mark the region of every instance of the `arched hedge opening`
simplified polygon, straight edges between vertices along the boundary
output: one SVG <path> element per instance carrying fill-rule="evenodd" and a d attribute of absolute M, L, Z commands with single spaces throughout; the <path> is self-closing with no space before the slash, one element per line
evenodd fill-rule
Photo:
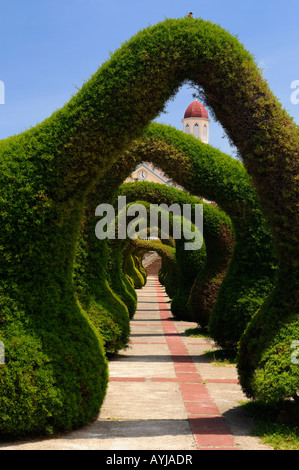
<path fill-rule="evenodd" d="M 144 218 L 139 215 L 138 230 L 138 236 L 142 238 L 152 236 L 154 230 L 155 236 L 168 243 L 166 244 L 153 240 L 149 243 L 148 241 L 135 239 L 137 235 L 134 230 L 131 235 L 135 238 L 130 240 L 124 250 L 124 270 L 136 289 L 143 287 L 145 280 L 144 276 L 136 262 L 136 255 L 138 251 L 142 252 L 150 247 L 162 257 L 164 276 L 163 283 L 166 287 L 166 291 L 172 299 L 171 308 L 174 317 L 187 320 L 191 320 L 188 307 L 188 301 L 190 290 L 196 276 L 202 269 L 206 259 L 206 249 L 202 234 L 192 221 L 193 217 L 187 221 L 181 208 L 183 204 L 178 195 L 176 204 L 179 214 L 175 214 L 159 205 L 136 199 L 137 194 L 143 199 L 153 200 L 147 195 L 147 184 L 140 186 L 136 183 L 127 193 L 125 184 L 121 187 L 120 194 L 129 202 L 128 206 L 144 209 Z M 162 189 L 161 185 L 151 184 L 148 189 L 156 191 L 156 199 L 161 190 L 168 190 L 166 187 Z M 180 238 L 175 240 L 175 247 L 170 246 L 170 240 L 174 240 L 174 234 L 180 232 Z M 192 244 L 192 250 L 185 250 L 186 243 Z M 145 222 L 143 230 L 140 228 L 142 218 Z M 164 223 L 159 222 L 159 218 L 163 213 Z M 173 188 L 172 195 L 180 192 Z M 153 218 L 157 221 L 157 225 L 153 222 Z M 167 232 L 163 233 L 163 226 Z M 186 197 L 181 198 L 186 201 Z M 197 199 L 197 203 L 202 202 Z M 194 241 L 190 242 L 193 237 Z"/>
<path fill-rule="evenodd" d="M 164 204 L 169 207 L 173 204 L 178 204 L 183 208 L 184 203 L 189 205 L 191 209 L 191 219 L 195 224 L 195 207 L 199 204 L 203 206 L 203 235 L 205 243 L 206 255 L 205 263 L 202 269 L 197 269 L 195 275 L 186 262 L 187 254 L 182 244 L 175 244 L 179 250 L 179 257 L 177 249 L 176 259 L 181 273 L 181 281 L 184 294 L 179 300 L 179 292 L 174 300 L 179 309 L 184 309 L 183 318 L 199 323 L 203 328 L 208 325 L 211 312 L 215 304 L 220 286 L 230 263 L 234 244 L 232 224 L 229 217 L 221 210 L 183 191 L 176 188 L 155 183 L 139 182 L 122 184 L 119 194 L 126 197 L 128 202 L 136 200 L 145 199 L 152 204 Z M 179 312 L 172 303 L 172 312 L 176 317 L 180 318 Z M 183 275 L 184 271 L 189 273 L 192 277 Z"/>
<path fill-rule="evenodd" d="M 164 172 L 191 194 L 215 201 L 220 209 L 227 213 L 232 222 L 235 236 L 235 245 L 229 269 L 221 285 L 209 322 L 209 328 L 213 337 L 221 347 L 232 349 L 236 350 L 239 339 L 249 321 L 265 300 L 270 293 L 274 286 L 277 269 L 277 260 L 273 250 L 272 238 L 259 206 L 257 195 L 245 168 L 242 163 L 204 143 L 171 127 L 160 124 L 150 124 L 144 132 L 144 137 L 135 142 L 129 151 L 125 152 L 124 161 L 150 161 L 161 167 Z M 220 256 L 218 251 L 214 257 Z"/>
<path fill-rule="evenodd" d="M 162 261 L 162 265 L 160 270 L 158 274 L 159 280 L 164 287 L 167 295 L 172 299 L 175 295 L 177 291 L 178 287 L 178 283 L 179 269 L 176 261 L 175 252 L 175 248 L 167 245 L 162 242 L 162 240 L 147 240 L 137 239 L 131 241 L 136 249 L 156 252 L 160 256 Z"/>
<path fill-rule="evenodd" d="M 166 284 L 166 292 L 168 293 L 171 289 L 169 285 L 174 286 L 170 279 L 175 281 L 175 290 L 171 296 L 171 312 L 176 319 L 191 321 L 188 305 L 188 301 L 191 287 L 197 274 L 202 270 L 206 260 L 206 246 L 199 228 L 194 225 L 194 219 L 192 215 L 190 220 L 186 220 L 180 206 L 181 202 L 178 196 L 176 204 L 180 214 L 176 215 L 161 206 L 156 204 L 141 201 L 137 202 L 147 208 L 148 223 L 152 225 L 152 215 L 163 213 L 166 215 L 168 228 L 167 233 L 163 233 L 163 222 L 157 233 L 162 240 L 174 239 L 174 234 L 179 227 L 180 239 L 175 239 L 175 248 L 162 244 L 153 242 L 150 246 L 154 248 L 157 253 L 161 255 L 163 262 L 163 270 L 165 275 L 163 283 Z M 130 200 L 136 200 L 137 193 L 143 198 L 152 200 L 147 193 L 147 183 L 138 188 L 138 182 L 127 192 L 125 184 L 121 189 L 121 194 Z M 148 246 L 148 242 L 144 241 L 142 245 L 140 241 L 135 240 L 129 245 L 133 248 L 142 248 Z M 156 198 L 161 190 L 161 185 L 152 184 L 148 188 L 157 191 Z M 192 244 L 194 249 L 188 250 L 185 249 L 186 242 Z M 175 260 L 175 267 L 171 261 L 173 253 Z M 193 236 L 194 241 L 190 242 Z M 151 229 L 156 228 L 151 226 Z"/>

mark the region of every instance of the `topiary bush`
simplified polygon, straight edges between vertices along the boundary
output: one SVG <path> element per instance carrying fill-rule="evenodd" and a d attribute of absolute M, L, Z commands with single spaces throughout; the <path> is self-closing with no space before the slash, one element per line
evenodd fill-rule
<path fill-rule="evenodd" d="M 145 285 L 146 281 L 143 275 L 140 271 L 138 266 L 136 264 L 133 246 L 132 245 L 128 243 L 127 247 L 124 249 L 123 262 L 123 270 L 127 277 L 131 280 L 133 285 L 135 289 L 140 289 Z"/>
<path fill-rule="evenodd" d="M 144 285 L 146 284 L 147 280 L 147 272 L 145 268 L 143 266 L 142 261 L 144 253 L 142 250 L 141 253 L 138 249 L 134 256 L 135 264 L 138 269 L 143 277 L 144 279 Z"/>
<path fill-rule="evenodd" d="M 125 243 L 121 243 L 120 240 L 109 240 L 109 257 L 107 267 L 107 277 L 109 284 L 113 290 L 117 295 L 124 303 L 127 307 L 130 320 L 134 316 L 137 306 L 137 295 L 134 287 L 125 274 L 123 270 L 123 250 Z"/>
<path fill-rule="evenodd" d="M 103 339 L 106 353 L 110 356 L 115 354 L 128 346 L 130 330 L 130 315 L 127 305 L 112 287 L 109 275 L 109 261 L 111 257 L 111 242 L 110 238 L 98 239 L 95 230 L 96 224 L 95 209 L 99 204 L 113 203 L 117 189 L 105 174 L 102 179 L 90 189 L 84 200 L 84 210 L 78 238 L 74 274 L 74 282 L 79 300 L 92 321 L 98 329 Z"/>
<path fill-rule="evenodd" d="M 108 281 L 107 271 L 110 252 L 108 244 L 106 240 L 99 240 L 95 237 L 94 228 L 94 218 L 86 208 L 91 206 L 86 203 L 85 216 L 81 225 L 81 229 L 77 247 L 76 259 L 74 267 L 74 284 L 76 289 L 77 297 L 82 307 L 89 317 L 93 324 L 99 332 L 103 342 L 106 355 L 109 357 L 116 354 L 120 350 L 126 348 L 128 345 L 130 330 L 128 308 L 121 298 L 112 289 Z"/>
<path fill-rule="evenodd" d="M 146 182 L 124 183 L 120 189 L 119 195 L 126 196 L 128 203 L 142 198 L 153 204 L 165 204 L 169 207 L 173 204 L 179 204 L 182 209 L 184 203 L 190 205 L 192 219 L 195 223 L 195 204 L 203 204 L 203 234 L 205 246 L 198 260 L 199 264 L 195 269 L 196 264 L 193 259 L 191 264 L 186 262 L 188 258 L 192 257 L 193 253 L 184 250 L 184 242 L 178 245 L 180 250 L 176 250 L 176 257 L 179 269 L 179 274 L 176 295 L 172 296 L 173 300 L 171 304 L 174 316 L 195 321 L 203 327 L 207 326 L 210 314 L 217 298 L 219 288 L 230 263 L 234 244 L 232 224 L 229 217 L 221 210 L 183 191 L 170 186 Z M 160 273 L 160 281 L 164 283 L 162 266 L 162 273 Z M 180 314 L 178 308 L 183 309 Z"/>
<path fill-rule="evenodd" d="M 190 313 L 188 304 L 191 288 L 198 274 L 203 268 L 206 261 L 206 252 L 205 245 L 199 250 L 185 251 L 183 240 L 176 240 L 176 258 L 179 270 L 178 288 L 176 293 L 171 302 L 171 311 L 175 319 L 189 321 L 194 321 Z"/>
<path fill-rule="evenodd" d="M 212 311 L 216 303 L 220 287 L 227 273 L 231 261 L 234 248 L 234 242 L 233 227 L 230 226 L 230 221 L 223 220 L 222 210 L 215 211 L 212 205 L 208 213 L 204 211 L 205 225 L 208 221 L 207 216 L 212 217 L 211 230 L 209 235 L 205 237 L 208 256 L 207 261 L 203 269 L 196 278 L 191 288 L 188 304 L 191 315 L 194 321 L 198 323 L 203 330 L 208 328 Z"/>
<path fill-rule="evenodd" d="M 212 147 L 199 141 L 193 137 L 171 127 L 158 124 L 150 124 L 144 134 L 144 138 L 135 143 L 125 155 L 126 162 L 129 158 L 135 160 L 135 154 L 142 161 L 151 161 L 160 166 L 162 170 L 192 194 L 196 194 L 216 202 L 219 208 L 226 212 L 230 218 L 233 225 L 235 243 L 230 265 L 224 280 L 223 276 L 218 280 L 215 272 L 216 290 L 220 285 L 216 303 L 209 318 L 209 331 L 217 343 L 222 347 L 236 350 L 241 335 L 252 316 L 267 297 L 275 285 L 275 275 L 277 271 L 277 260 L 273 250 L 272 238 L 260 209 L 258 199 L 250 178 L 242 163 Z M 183 171 L 178 170 L 178 161 Z M 219 250 L 215 254 L 219 257 Z"/>
<path fill-rule="evenodd" d="M 152 240 L 148 241 L 140 239 L 136 239 L 131 242 L 136 248 L 141 249 L 145 249 L 149 251 L 154 251 L 160 255 L 162 259 L 162 265 L 161 269 L 159 273 L 159 280 L 164 287 L 167 295 L 172 299 L 176 294 L 178 287 L 178 279 L 179 271 L 176 260 L 175 252 L 175 248 L 166 245 L 160 240 Z"/>

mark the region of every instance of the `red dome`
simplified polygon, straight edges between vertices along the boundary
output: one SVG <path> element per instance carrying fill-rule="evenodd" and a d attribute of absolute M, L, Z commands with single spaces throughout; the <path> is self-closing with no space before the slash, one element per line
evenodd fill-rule
<path fill-rule="evenodd" d="M 194 117 L 210 119 L 208 117 L 208 114 L 205 108 L 199 101 L 196 100 L 192 102 L 187 108 L 184 115 L 184 118 L 189 118 Z"/>

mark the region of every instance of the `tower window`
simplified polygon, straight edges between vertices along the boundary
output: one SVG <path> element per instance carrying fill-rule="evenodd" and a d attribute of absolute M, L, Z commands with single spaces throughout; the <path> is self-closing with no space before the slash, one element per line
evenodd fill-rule
<path fill-rule="evenodd" d="M 206 140 L 207 140 L 207 126 L 208 125 L 204 124 L 203 129 L 203 139 Z"/>
<path fill-rule="evenodd" d="M 190 134 L 190 129 L 189 124 L 186 124 L 185 131 L 187 134 Z"/>
<path fill-rule="evenodd" d="M 193 130 L 193 134 L 195 138 L 199 138 L 199 124 L 196 122 L 194 125 Z"/>

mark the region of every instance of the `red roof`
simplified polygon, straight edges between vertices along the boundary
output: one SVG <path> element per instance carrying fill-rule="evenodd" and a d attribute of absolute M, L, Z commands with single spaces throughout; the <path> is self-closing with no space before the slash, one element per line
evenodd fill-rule
<path fill-rule="evenodd" d="M 199 101 L 195 100 L 188 106 L 185 112 L 184 117 L 185 118 L 197 117 L 209 119 L 208 116 L 208 114 L 205 108 Z"/>

